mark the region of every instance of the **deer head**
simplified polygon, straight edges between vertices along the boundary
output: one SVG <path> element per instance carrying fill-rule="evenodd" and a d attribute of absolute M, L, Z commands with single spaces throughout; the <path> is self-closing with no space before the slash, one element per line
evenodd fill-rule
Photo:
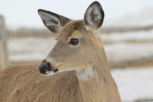
<path fill-rule="evenodd" d="M 40 9 L 39 8 L 38 12 L 45 26 L 52 32 L 56 34 L 58 34 L 57 37 L 57 43 L 47 56 L 42 62 L 39 66 L 40 73 L 47 75 L 50 75 L 64 71 L 75 70 L 79 70 L 80 68 L 84 70 L 88 70 L 90 68 L 94 66 L 97 66 L 98 63 L 108 63 L 106 62 L 106 58 L 105 56 L 102 42 L 96 32 L 101 26 L 103 22 L 104 16 L 104 12 L 101 6 L 98 2 L 93 2 L 87 9 L 84 16 L 84 20 L 79 20 L 75 21 L 51 12 Z"/>

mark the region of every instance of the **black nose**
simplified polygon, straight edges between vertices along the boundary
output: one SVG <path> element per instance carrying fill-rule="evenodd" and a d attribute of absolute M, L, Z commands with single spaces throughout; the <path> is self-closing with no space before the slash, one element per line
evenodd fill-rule
<path fill-rule="evenodd" d="M 45 60 L 43 61 L 42 62 L 39 66 L 40 67 L 38 67 L 41 74 L 46 74 L 46 71 L 50 71 L 51 69 L 51 64 Z"/>
<path fill-rule="evenodd" d="M 41 63 L 38 68 L 39 68 L 39 70 L 41 74 L 45 74 L 47 70 L 47 66 L 48 67 L 46 63 Z"/>

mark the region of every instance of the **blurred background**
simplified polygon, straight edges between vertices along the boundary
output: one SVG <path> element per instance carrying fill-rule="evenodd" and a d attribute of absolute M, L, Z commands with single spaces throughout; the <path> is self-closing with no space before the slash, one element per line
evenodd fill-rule
<path fill-rule="evenodd" d="M 122 102 L 153 102 L 153 0 L 99 0 L 105 12 L 105 17 L 103 25 L 99 30 L 100 37 L 103 41 L 108 61 L 112 74 L 112 75 L 116 82 L 121 96 Z M 0 7 L 0 48 L 1 52 L 0 56 L 1 60 L 0 67 L 1 71 L 5 66 L 12 65 L 25 64 L 40 63 L 44 59 L 54 46 L 56 43 L 56 36 L 51 33 L 43 24 L 37 12 L 38 9 L 45 9 L 75 20 L 82 19 L 87 8 L 93 1 L 93 0 L 55 0 L 1 0 Z"/>

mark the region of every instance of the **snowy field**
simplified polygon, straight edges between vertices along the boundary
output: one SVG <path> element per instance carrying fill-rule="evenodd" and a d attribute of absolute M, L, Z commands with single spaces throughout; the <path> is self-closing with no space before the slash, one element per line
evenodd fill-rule
<path fill-rule="evenodd" d="M 9 59 L 11 61 L 42 61 L 47 55 L 51 50 L 56 43 L 56 42 L 55 38 L 36 38 L 29 37 L 25 38 L 19 38 L 11 39 L 8 41 L 8 45 Z"/>
<path fill-rule="evenodd" d="M 33 61 L 37 60 L 37 61 L 41 60 L 40 61 L 44 59 L 51 50 L 55 44 L 57 42 L 52 38 L 24 38 L 16 39 L 18 38 L 9 40 L 8 44 L 9 50 L 8 49 L 10 58 L 9 56 L 10 61 L 29 61 L 29 60 Z M 144 58 L 146 57 L 153 56 L 153 43 L 128 43 L 124 42 L 122 43 L 104 44 L 105 49 L 107 57 L 109 61 L 115 61 L 120 62 L 118 61 L 128 60 Z"/>
<path fill-rule="evenodd" d="M 107 57 L 109 61 L 119 61 L 128 60 L 126 61 L 133 59 L 133 60 L 153 56 L 153 30 L 148 30 L 150 31 L 137 31 L 131 32 L 117 33 L 105 34 L 101 34 L 100 36 L 105 44 L 104 45 Z M 10 61 L 33 61 L 37 60 L 38 61 L 42 61 L 47 55 L 51 50 L 56 43 L 56 42 L 55 38 L 40 38 L 29 37 L 25 38 L 16 38 L 8 40 L 8 46 L 9 56 Z M 110 44 L 109 43 L 109 42 L 114 42 Z M 133 42 L 128 42 L 130 41 L 135 41 Z M 108 41 L 108 45 L 107 43 Z"/>
<path fill-rule="evenodd" d="M 122 61 L 126 61 L 139 59 L 148 57 L 153 56 L 153 43 L 115 43 L 111 44 L 108 44 L 104 45 L 107 57 L 109 61 L 119 62 Z"/>
<path fill-rule="evenodd" d="M 153 29 L 152 29 L 148 31 L 141 30 L 143 31 L 138 31 L 124 32 L 115 32 L 108 34 L 101 34 L 100 37 L 102 38 L 103 42 L 108 43 L 124 42 L 126 41 L 127 42 L 153 42 Z"/>
<path fill-rule="evenodd" d="M 124 102 L 132 102 L 137 100 L 150 100 L 152 99 L 153 101 L 153 66 L 151 67 L 150 67 L 135 69 L 128 68 L 124 69 L 117 69 L 111 70 L 112 75 L 116 82 L 118 86 L 119 92 L 121 96 L 121 100 Z M 152 101 L 145 101 L 147 102 L 151 102 Z M 144 101 L 142 101 L 144 102 L 146 102 Z"/>

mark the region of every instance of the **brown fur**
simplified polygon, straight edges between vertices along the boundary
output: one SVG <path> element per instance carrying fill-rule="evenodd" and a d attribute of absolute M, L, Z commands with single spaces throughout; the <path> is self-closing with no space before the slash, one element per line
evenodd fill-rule
<path fill-rule="evenodd" d="M 31 65 L 26 65 L 14 66 L 10 66 L 4 70 L 3 69 L 0 73 L 0 102 L 83 102 L 81 98 L 81 93 L 77 77 L 75 71 L 69 72 L 60 73 L 53 76 L 48 77 L 40 74 L 38 68 L 38 64 L 35 64 Z"/>
<path fill-rule="evenodd" d="M 5 102 L 121 102 L 117 87 L 115 82 L 111 75 L 110 70 L 107 63 L 107 60 L 101 39 L 97 35 L 92 32 L 99 27 L 99 22 L 102 24 L 103 19 L 104 15 L 102 15 L 100 20 L 96 22 L 98 26 L 94 27 L 89 25 L 85 22 L 90 19 L 84 20 L 74 21 L 70 21 L 61 26 L 63 27 L 59 32 L 58 38 L 57 39 L 57 43 L 42 63 L 50 63 L 52 67 L 51 66 L 51 71 L 56 70 L 60 65 L 60 69 L 56 72 L 62 71 L 67 68 L 74 71 L 61 72 L 54 75 L 48 76 L 44 76 L 39 73 L 38 68 L 38 64 L 30 65 L 10 66 L 4 70 L 0 71 L 0 101 Z M 91 68 L 94 72 L 93 76 L 88 76 L 87 81 L 82 79 L 78 76 L 84 74 L 86 70 Z M 79 44 L 75 45 L 70 44 L 70 39 L 75 38 L 79 39 Z M 79 73 L 75 70 L 79 68 L 85 68 Z M 96 1 L 96 5 L 101 6 Z M 86 29 L 87 25 L 90 29 Z M 61 20 L 60 22 L 62 24 L 64 24 Z M 92 13 L 96 13 L 93 10 Z M 97 14 L 93 14 L 92 16 L 96 15 Z M 60 20 L 62 17 L 60 15 Z M 90 22 L 89 20 L 90 24 L 93 24 Z"/>

